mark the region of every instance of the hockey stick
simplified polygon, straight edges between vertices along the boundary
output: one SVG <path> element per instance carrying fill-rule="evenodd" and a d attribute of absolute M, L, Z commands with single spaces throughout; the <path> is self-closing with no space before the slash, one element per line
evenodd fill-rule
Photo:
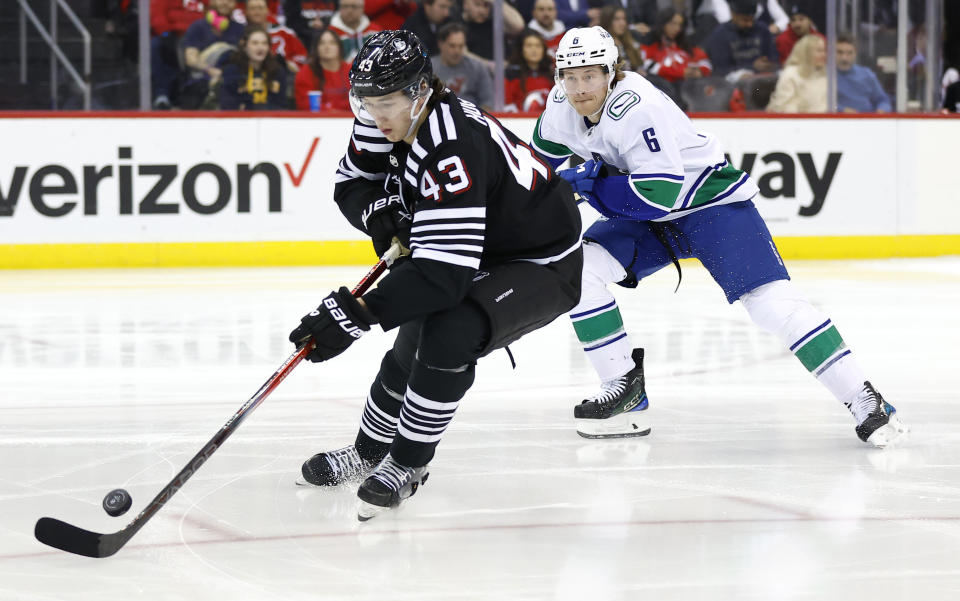
<path fill-rule="evenodd" d="M 238 410 L 147 506 L 143 511 L 124 528 L 114 533 L 102 534 L 86 530 L 54 518 L 42 517 L 35 524 L 35 537 L 42 543 L 70 553 L 96 558 L 108 557 L 114 554 L 128 542 L 197 471 L 241 424 L 291 372 L 313 348 L 315 342 L 311 340 L 291 355 L 246 403 Z M 363 294 L 401 254 L 404 248 L 396 241 L 352 290 L 354 297 Z"/>

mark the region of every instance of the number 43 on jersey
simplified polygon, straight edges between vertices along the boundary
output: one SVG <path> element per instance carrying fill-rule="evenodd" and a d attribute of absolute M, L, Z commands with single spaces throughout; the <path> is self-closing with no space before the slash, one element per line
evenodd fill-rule
<path fill-rule="evenodd" d="M 512 144 L 499 125 L 491 120 L 486 120 L 491 136 L 503 152 L 506 163 L 518 184 L 531 191 L 536 185 L 538 173 L 544 181 L 549 178 L 548 166 L 534 156 L 530 148 L 524 144 Z M 434 178 L 429 169 L 425 171 L 420 183 L 420 192 L 424 198 L 440 203 L 444 192 L 453 195 L 468 191 L 472 185 L 471 177 L 460 156 L 454 155 L 437 162 L 438 177 Z"/>

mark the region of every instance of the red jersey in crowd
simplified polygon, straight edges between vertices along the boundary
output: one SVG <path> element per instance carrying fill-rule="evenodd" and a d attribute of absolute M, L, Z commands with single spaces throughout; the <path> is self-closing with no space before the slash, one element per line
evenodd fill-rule
<path fill-rule="evenodd" d="M 646 71 L 659 76 L 671 82 L 675 82 L 685 79 L 685 71 L 688 66 L 697 67 L 703 76 L 709 76 L 712 71 L 712 66 L 705 52 L 698 46 L 693 47 L 692 54 L 674 44 L 664 47 L 661 43 L 657 42 L 652 44 L 641 47 L 643 58 L 643 66 Z"/>
<path fill-rule="evenodd" d="M 797 36 L 792 29 L 789 27 L 775 38 L 775 44 L 779 54 L 780 61 L 780 65 L 783 66 L 791 53 L 794 46 L 801 36 Z M 815 30 L 811 30 L 811 34 L 817 35 L 825 39 L 823 35 Z"/>
<path fill-rule="evenodd" d="M 271 42 L 271 51 L 274 55 L 281 56 L 288 61 L 293 61 L 302 68 L 306 64 L 308 57 L 308 52 L 306 48 L 293 30 L 278 24 L 274 18 L 270 17 L 271 24 L 268 30 Z"/>
<path fill-rule="evenodd" d="M 554 84 L 553 73 L 533 72 L 526 76 L 522 74 L 520 68 L 516 65 L 510 65 L 506 68 L 504 85 L 505 95 L 505 112 L 540 112 L 545 108 L 547 97 Z"/>
<path fill-rule="evenodd" d="M 325 81 L 322 89 L 318 80 L 312 69 L 308 66 L 302 67 L 296 76 L 294 84 L 294 94 L 297 110 L 309 110 L 309 100 L 308 91 L 322 90 L 321 104 L 321 110 L 332 110 L 351 111 L 348 95 L 350 85 L 348 77 L 351 63 L 344 61 L 338 71 L 330 71 L 324 70 Z"/>
<path fill-rule="evenodd" d="M 391 30 L 400 29 L 407 18 L 417 10 L 417 3 L 413 0 L 365 0 L 364 11 L 371 21 L 384 30 Z"/>
<path fill-rule="evenodd" d="M 204 16 L 205 4 L 200 0 L 152 0 L 150 7 L 150 18 L 152 35 L 156 36 L 168 32 L 172 32 L 182 35 L 191 24 Z"/>

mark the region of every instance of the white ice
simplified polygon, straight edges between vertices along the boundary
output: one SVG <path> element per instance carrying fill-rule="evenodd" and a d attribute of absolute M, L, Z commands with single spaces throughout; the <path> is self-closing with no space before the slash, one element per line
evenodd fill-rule
<path fill-rule="evenodd" d="M 139 534 L 113 558 L 87 559 L 46 547 L 32 537 L 35 520 L 49 515 L 101 533 L 118 530 L 131 520 L 289 355 L 286 333 L 334 286 L 354 284 L 366 268 L 122 270 L 0 272 L 0 600 L 456 600 L 956 600 L 960 596 L 960 413 L 957 404 L 960 258 L 790 263 L 793 280 L 832 318 L 873 381 L 913 430 L 908 441 L 896 448 L 872 450 L 855 438 L 852 418 L 774 338 L 755 328 L 739 305 L 730 306 L 699 264 L 686 261 L 679 293 L 674 270 L 665 269 L 633 290 L 617 291 L 633 343 L 647 349 L 647 378 L 654 432 L 644 439 L 589 441 L 575 435 L 571 407 L 598 386 L 565 318 L 515 344 L 516 371 L 502 351 L 481 360 L 477 380 L 436 453 L 429 482 L 399 510 L 362 525 L 356 521 L 355 485 L 324 491 L 293 486 L 303 459 L 353 441 L 366 391 L 391 336 L 373 333 L 328 365 L 302 364 Z M 104 493 L 121 486 L 132 492 L 134 504 L 126 516 L 111 519 L 99 506 Z"/>

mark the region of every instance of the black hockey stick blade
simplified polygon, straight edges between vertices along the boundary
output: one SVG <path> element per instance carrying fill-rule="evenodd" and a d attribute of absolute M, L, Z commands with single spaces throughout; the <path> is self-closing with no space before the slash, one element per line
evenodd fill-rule
<path fill-rule="evenodd" d="M 54 518 L 44 517 L 38 520 L 35 527 L 35 537 L 44 544 L 72 553 L 94 558 L 103 558 L 114 554 L 122 546 L 123 542 L 115 540 L 120 533 L 112 534 L 101 534 L 86 530 Z"/>

